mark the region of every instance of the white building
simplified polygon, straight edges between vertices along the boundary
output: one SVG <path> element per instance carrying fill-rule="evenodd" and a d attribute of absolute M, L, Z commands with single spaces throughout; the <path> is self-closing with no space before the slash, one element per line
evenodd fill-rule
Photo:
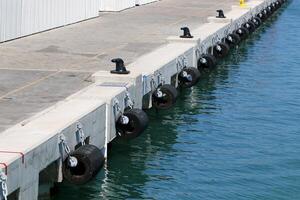
<path fill-rule="evenodd" d="M 70 24 L 98 16 L 100 11 L 120 11 L 138 5 L 149 3 L 156 0 L 0 0 L 0 42 L 6 41 L 32 34 Z"/>

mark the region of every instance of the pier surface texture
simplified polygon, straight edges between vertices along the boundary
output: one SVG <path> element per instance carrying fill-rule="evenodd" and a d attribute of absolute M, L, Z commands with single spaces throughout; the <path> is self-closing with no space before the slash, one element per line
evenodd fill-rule
<path fill-rule="evenodd" d="M 132 62 L 140 56 L 153 50 L 166 43 L 166 38 L 171 35 L 181 35 L 180 27 L 188 26 L 192 29 L 207 21 L 207 17 L 216 14 L 215 10 L 221 8 L 229 10 L 236 1 L 232 0 L 221 1 L 191 0 L 182 1 L 178 0 L 165 0 L 115 13 L 103 13 L 97 18 L 61 28 L 56 29 L 9 42 L 0 44 L 0 78 L 2 86 L 0 96 L 0 132 L 5 129 L 23 120 L 63 99 L 73 93 L 90 84 L 89 76 L 99 70 L 110 70 L 115 66 L 110 62 L 113 57 L 122 57 L 127 65 Z"/>
<path fill-rule="evenodd" d="M 51 178 L 51 182 L 61 182 L 63 179 L 61 167 L 66 155 L 61 148 L 62 141 L 66 142 L 72 151 L 79 142 L 77 134 L 79 123 L 83 128 L 85 137 L 89 137 L 90 143 L 102 149 L 105 157 L 107 153 L 107 144 L 116 137 L 115 122 L 121 113 L 116 114 L 115 105 L 119 106 L 122 111 L 126 106 L 124 100 L 129 94 L 135 103 L 134 108 L 151 108 L 151 100 L 144 101 L 151 91 L 150 82 L 162 75 L 167 83 L 172 83 L 171 77 L 177 74 L 180 60 L 192 67 L 197 67 L 197 52 L 209 47 L 217 34 L 221 37 L 225 36 L 225 32 L 232 31 L 246 19 L 250 18 L 266 4 L 274 1 L 248 1 L 248 7 L 240 8 L 237 0 L 227 0 L 223 1 L 215 0 L 165 0 L 115 13 L 100 13 L 99 17 L 72 25 L 56 29 L 0 44 L 0 78 L 1 82 L 0 99 L 0 172 L 6 178 L 5 183 L 8 189 L 8 194 L 17 193 L 17 199 L 26 200 L 34 200 L 38 198 L 40 177 L 43 170 L 55 169 Z M 124 58 L 127 68 L 132 72 L 128 75 L 112 75 L 108 72 L 115 67 L 109 60 L 117 57 Z M 177 36 L 182 34 L 180 27 L 189 27 L 194 38 L 190 39 L 181 39 Z M 217 9 L 223 9 L 227 19 L 215 19 Z M 0 200 L 2 196 L 0 187 Z"/>

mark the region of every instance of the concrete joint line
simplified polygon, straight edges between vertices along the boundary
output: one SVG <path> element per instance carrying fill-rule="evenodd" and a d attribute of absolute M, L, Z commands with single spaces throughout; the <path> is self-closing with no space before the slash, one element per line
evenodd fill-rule
<path fill-rule="evenodd" d="M 60 73 L 60 71 L 56 71 L 56 72 L 50 74 L 42 78 L 36 80 L 24 86 L 11 91 L 1 96 L 0 95 L 0 100 L 1 100 L 10 95 L 14 94 L 23 90 L 27 88 L 37 84 L 38 83 L 51 77 L 52 76 L 56 75 L 56 74 Z"/>

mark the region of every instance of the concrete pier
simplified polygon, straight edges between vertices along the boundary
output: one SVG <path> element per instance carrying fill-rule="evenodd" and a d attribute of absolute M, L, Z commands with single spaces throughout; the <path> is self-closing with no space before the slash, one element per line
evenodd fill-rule
<path fill-rule="evenodd" d="M 159 84 L 162 79 L 166 83 L 176 85 L 176 76 L 184 66 L 197 67 L 197 62 L 199 55 L 227 34 L 235 29 L 273 0 L 248 1 L 246 8 L 240 8 L 235 0 L 218 1 L 192 0 L 166 0 L 117 13 L 101 13 L 98 18 L 5 43 L 0 44 L 0 65 L 2 85 L 0 101 L 0 138 L 0 167 L 3 180 L 12 199 L 33 200 L 38 198 L 41 173 L 45 170 L 51 170 L 52 178 L 51 182 L 61 182 L 63 178 L 61 165 L 67 155 L 62 148 L 62 142 L 66 142 L 72 151 L 79 142 L 77 133 L 79 123 L 90 144 L 97 146 L 107 155 L 107 144 L 117 137 L 115 123 L 127 104 L 125 99 L 129 96 L 134 102 L 134 108 L 151 108 L 151 99 L 152 83 Z M 132 72 L 128 75 L 113 75 L 108 71 L 115 67 L 109 60 L 118 56 L 125 60 L 127 69 Z M 193 38 L 189 39 L 178 38 L 182 26 L 190 27 Z M 224 9 L 227 19 L 215 19 L 216 9 Z M 4 198 L 1 194 L 4 188 L 0 188 L 0 200 Z M 121 109 L 116 111 L 116 105 Z"/>
<path fill-rule="evenodd" d="M 110 70 L 115 66 L 109 61 L 117 56 L 123 58 L 127 64 L 131 63 L 139 57 L 167 43 L 166 38 L 171 35 L 181 35 L 180 27 L 189 26 L 192 30 L 207 21 L 207 17 L 216 14 L 215 10 L 219 8 L 230 10 L 232 4 L 238 4 L 235 0 L 218 1 L 214 0 L 209 2 L 196 0 L 181 1 L 177 0 L 165 0 L 116 13 L 103 13 L 97 18 L 80 23 L 27 37 L 9 42 L 0 44 L 0 77 L 3 87 L 1 91 L 0 104 L 0 131 L 12 126 L 61 100 L 91 83 L 90 76 L 100 70 Z"/>

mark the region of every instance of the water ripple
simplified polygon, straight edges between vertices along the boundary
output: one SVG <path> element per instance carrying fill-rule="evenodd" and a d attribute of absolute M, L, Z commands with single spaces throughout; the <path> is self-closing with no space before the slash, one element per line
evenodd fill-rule
<path fill-rule="evenodd" d="M 53 199 L 83 199 L 87 200 L 106 199 L 172 199 L 233 200 L 272 200 L 276 199 L 285 200 L 295 200 L 300 199 L 300 121 L 300 58 L 299 54 L 300 44 L 300 25 L 299 20 L 300 2 L 295 0 L 284 12 L 280 11 L 255 34 L 227 59 L 215 70 L 210 74 L 202 79 L 198 85 L 190 90 L 182 91 L 179 101 L 174 109 L 157 113 L 153 111 L 148 112 L 152 123 L 145 134 L 135 140 L 128 142 L 118 142 L 114 145 L 106 167 L 99 174 L 96 179 L 86 186 L 76 187 L 65 184 L 60 186 L 61 192 Z"/>

